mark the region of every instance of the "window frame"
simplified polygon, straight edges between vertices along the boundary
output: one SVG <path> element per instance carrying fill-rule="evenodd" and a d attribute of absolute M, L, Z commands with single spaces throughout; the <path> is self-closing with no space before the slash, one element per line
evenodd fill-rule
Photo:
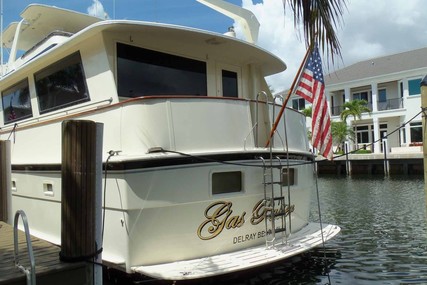
<path fill-rule="evenodd" d="M 90 97 L 89 90 L 87 86 L 86 78 L 83 64 L 81 56 L 79 50 L 65 57 L 34 73 L 34 82 L 39 109 L 40 114 L 43 114 L 62 109 L 79 104 L 90 101 Z M 42 106 L 43 100 L 41 100 L 42 95 L 40 91 L 41 85 L 38 83 L 51 76 L 59 74 L 61 72 L 66 72 L 66 68 L 67 69 L 76 66 L 80 69 L 80 74 L 75 75 L 77 76 L 81 75 L 81 80 L 80 84 L 84 89 L 85 97 L 81 97 L 74 100 L 70 100 L 61 104 L 54 104 L 54 106 Z M 48 94 L 47 95 L 43 94 L 43 96 L 55 96 Z"/>
<path fill-rule="evenodd" d="M 420 84 L 422 80 L 422 78 L 411 78 L 413 79 L 408 79 L 408 96 L 416 96 L 421 94 L 421 89 Z M 415 87 L 417 89 L 417 93 L 412 93 L 411 95 L 411 91 L 415 91 L 414 90 Z"/>
<path fill-rule="evenodd" d="M 410 128 L 410 143 L 418 142 L 422 142 L 423 141 L 422 136 L 423 138 L 422 123 L 423 122 L 412 122 L 409 124 Z M 416 135 L 418 135 L 412 132 L 416 129 L 419 129 L 418 134 L 420 138 L 418 139 L 420 140 L 416 140 L 415 137 Z"/>
<path fill-rule="evenodd" d="M 242 72 L 240 67 L 228 64 L 222 63 L 217 63 L 216 67 L 217 89 L 217 96 L 221 97 L 232 98 L 242 98 Z M 237 75 L 237 97 L 228 96 L 224 96 L 223 75 L 223 71 L 226 71 L 234 73 Z"/>
<path fill-rule="evenodd" d="M 116 50 L 115 58 L 116 62 L 116 73 L 117 93 L 119 98 L 135 98 L 147 96 L 208 96 L 208 69 L 206 61 L 185 56 L 128 44 L 118 41 L 115 46 Z M 182 76 L 177 80 L 172 81 L 166 76 L 175 76 Z M 136 73 L 140 76 L 139 79 L 131 78 L 131 75 Z M 192 83 L 183 86 L 183 78 Z M 148 69 L 152 69 L 148 76 L 143 77 Z M 138 74 L 134 69 L 138 67 L 140 68 Z M 128 68 L 131 64 L 137 66 L 133 68 Z M 194 79 L 198 79 L 197 84 L 194 84 Z M 126 74 L 130 69 L 132 74 Z"/>
<path fill-rule="evenodd" d="M 30 89 L 29 82 L 28 78 L 26 78 L 21 80 L 7 88 L 4 89 L 1 93 L 2 106 L 3 114 L 3 121 L 5 125 L 8 124 L 14 123 L 28 118 L 32 118 L 33 117 L 33 113 L 31 101 L 31 94 Z M 27 88 L 27 90 L 29 106 L 30 113 L 15 118 L 9 119 L 11 112 L 6 112 L 7 107 L 11 107 L 13 110 L 12 106 L 12 102 L 15 95 L 14 93 L 19 90 L 25 89 L 26 88 Z M 10 99 L 9 104 L 5 104 L 5 100 L 4 99 L 9 96 L 12 96 L 11 101 Z M 9 91 L 14 91 L 12 92 L 7 92 Z M 24 87 L 25 88 L 20 88 L 20 87 Z M 5 106 L 8 105 L 10 106 Z M 16 112 L 15 115 L 16 117 Z"/>
<path fill-rule="evenodd" d="M 212 196 L 225 195 L 233 194 L 244 193 L 244 171 L 240 170 L 235 169 L 237 170 L 232 170 L 216 171 L 211 173 L 211 187 L 210 192 Z M 226 189 L 224 191 L 224 187 L 223 183 L 230 182 L 234 183 L 238 181 L 235 178 L 234 176 L 234 180 L 230 180 L 230 175 L 234 175 L 232 174 L 238 174 L 239 177 L 236 177 L 240 180 L 238 182 L 239 186 L 238 184 L 239 191 L 234 188 Z M 217 178 L 216 176 L 222 176 Z M 215 191 L 219 189 L 221 190 L 219 191 Z M 235 186 L 237 185 L 233 185 L 233 187 Z M 220 182 L 220 184 L 217 183 Z"/>

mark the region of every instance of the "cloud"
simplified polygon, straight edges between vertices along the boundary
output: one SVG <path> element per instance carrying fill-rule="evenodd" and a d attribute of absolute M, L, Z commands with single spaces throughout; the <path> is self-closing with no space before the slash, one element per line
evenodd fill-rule
<path fill-rule="evenodd" d="M 87 11 L 89 15 L 104 19 L 109 19 L 109 17 L 104 8 L 102 4 L 99 0 L 93 0 L 93 1 L 92 5 L 87 8 Z"/>
<path fill-rule="evenodd" d="M 260 28 L 258 42 L 259 46 L 271 52 L 282 59 L 287 64 L 287 70 L 279 74 L 268 77 L 266 82 L 277 92 L 282 91 L 289 88 L 295 76 L 303 58 L 306 50 L 304 42 L 298 31 L 294 29 L 293 17 L 288 6 L 285 13 L 283 2 L 275 0 L 265 0 L 261 3 L 253 4 L 252 0 L 242 0 L 242 7 L 251 11 L 257 18 L 260 23 Z M 243 38 L 241 28 L 235 23 L 237 36 Z"/>
<path fill-rule="evenodd" d="M 342 47 L 342 60 L 338 59 L 334 64 L 326 62 L 326 55 L 323 56 L 323 68 L 326 73 L 330 73 L 360 61 L 419 48 L 427 46 L 427 29 L 421 24 L 425 22 L 422 9 L 424 2 L 420 0 L 405 1 L 401 0 L 348 0 L 344 14 L 342 27 L 337 28 L 338 37 Z M 258 45 L 270 51 L 284 60 L 288 67 L 285 72 L 267 78 L 268 82 L 276 92 L 281 91 L 290 87 L 305 53 L 306 49 L 302 29 L 294 27 L 292 10 L 288 7 L 284 10 L 283 1 L 271 0 L 265 0 L 261 3 L 253 4 L 252 0 L 242 0 L 242 7 L 252 11 L 256 16 L 261 24 Z M 239 27 L 235 26 L 237 34 L 241 35 Z"/>

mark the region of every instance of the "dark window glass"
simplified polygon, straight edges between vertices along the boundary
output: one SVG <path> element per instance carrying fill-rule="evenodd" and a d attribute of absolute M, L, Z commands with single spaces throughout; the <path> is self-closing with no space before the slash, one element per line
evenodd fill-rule
<path fill-rule="evenodd" d="M 122 97 L 134 97 L 158 95 L 198 95 L 207 96 L 207 88 L 206 63 L 199 61 L 159 52 L 118 43 L 117 46 L 117 74 L 118 94 Z"/>
<path fill-rule="evenodd" d="M 293 99 L 292 101 L 292 105 L 293 109 L 300 110 L 306 109 L 305 108 L 305 99 L 301 98 L 297 98 L 299 99 Z"/>
<path fill-rule="evenodd" d="M 353 100 L 364 100 L 369 101 L 368 98 L 368 92 L 365 91 L 365 92 L 354 93 L 353 96 Z"/>
<path fill-rule="evenodd" d="M 39 101 L 40 113 L 44 113 L 77 104 L 89 100 L 89 96 L 85 81 L 84 71 L 79 53 L 76 53 L 52 65 L 35 74 L 35 78 L 37 95 Z"/>
<path fill-rule="evenodd" d="M 381 89 L 377 92 L 379 92 L 378 96 L 379 94 L 378 102 L 386 102 L 387 100 L 387 98 L 386 89 Z"/>
<path fill-rule="evenodd" d="M 232 71 L 222 70 L 222 84 L 223 96 L 226 97 L 238 97 L 238 82 L 237 73 Z"/>
<path fill-rule="evenodd" d="M 357 142 L 360 143 L 369 143 L 369 133 L 366 131 L 362 132 L 358 132 L 357 135 Z"/>
<path fill-rule="evenodd" d="M 2 99 L 4 120 L 5 124 L 17 121 L 27 118 L 32 117 L 32 113 L 30 96 L 28 84 L 28 80 L 24 80 L 2 92 Z"/>
<path fill-rule="evenodd" d="M 408 85 L 409 93 L 410 97 L 412 95 L 419 95 L 421 93 L 420 88 L 421 79 L 416 79 L 412 80 L 408 80 Z"/>
<path fill-rule="evenodd" d="M 357 128 L 357 131 L 362 130 L 368 130 L 369 128 L 369 126 L 365 125 L 367 126 L 359 126 L 355 127 Z"/>
<path fill-rule="evenodd" d="M 212 194 L 221 194 L 238 192 L 242 191 L 242 172 L 238 171 L 234 171 L 230 172 L 223 172 L 213 173 L 212 176 Z"/>
<path fill-rule="evenodd" d="M 422 123 L 420 122 L 413 122 L 415 123 L 410 123 L 410 130 L 411 142 L 422 142 Z"/>

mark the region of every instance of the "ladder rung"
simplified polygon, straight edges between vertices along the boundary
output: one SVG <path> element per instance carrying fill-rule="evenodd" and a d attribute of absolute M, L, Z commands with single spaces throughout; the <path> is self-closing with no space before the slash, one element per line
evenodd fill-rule
<path fill-rule="evenodd" d="M 285 216 L 289 213 L 285 212 L 278 212 L 280 213 L 275 213 L 274 216 L 277 217 Z"/>
<path fill-rule="evenodd" d="M 270 213 L 266 215 L 267 218 L 278 217 L 286 216 L 289 213 L 286 211 L 280 211 L 282 212 L 273 213 L 275 214 Z M 271 210 L 272 212 L 272 209 L 268 209 L 266 210 Z"/>
<path fill-rule="evenodd" d="M 279 197 L 274 197 L 273 199 L 277 201 L 282 200 L 283 200 L 286 198 L 282 196 Z"/>
<path fill-rule="evenodd" d="M 286 228 L 276 228 L 275 231 L 275 233 L 278 233 L 286 231 Z"/>
<path fill-rule="evenodd" d="M 275 184 L 275 185 L 279 185 L 282 183 L 280 182 L 266 182 L 262 184 L 268 185 Z"/>

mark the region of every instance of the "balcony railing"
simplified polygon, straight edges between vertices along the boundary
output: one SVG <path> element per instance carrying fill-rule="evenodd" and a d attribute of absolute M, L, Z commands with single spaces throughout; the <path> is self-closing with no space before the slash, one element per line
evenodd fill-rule
<path fill-rule="evenodd" d="M 401 98 L 395 98 L 393 99 L 389 99 L 385 101 L 379 102 L 378 103 L 378 111 L 389 110 L 398 109 L 403 108 L 403 99 Z"/>
<path fill-rule="evenodd" d="M 403 108 L 403 99 L 401 98 L 395 98 L 393 99 L 389 99 L 385 101 L 377 102 L 377 107 L 378 111 L 389 110 L 398 109 Z M 331 107 L 331 112 L 332 116 L 339 116 L 344 109 L 344 106 L 336 106 L 332 108 Z M 372 102 L 369 102 L 366 105 L 372 112 L 373 110 Z"/>

